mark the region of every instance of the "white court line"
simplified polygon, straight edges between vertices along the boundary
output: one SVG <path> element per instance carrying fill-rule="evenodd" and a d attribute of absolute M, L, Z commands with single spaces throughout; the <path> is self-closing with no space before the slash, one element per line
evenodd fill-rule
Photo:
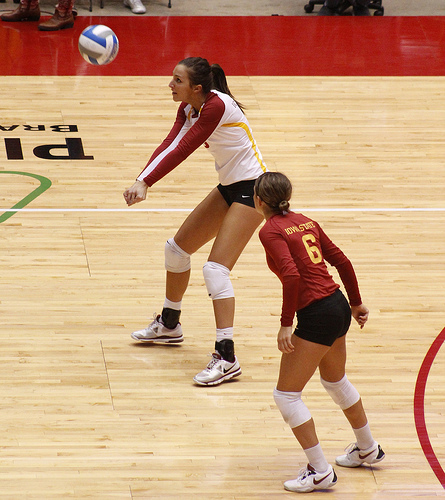
<path fill-rule="evenodd" d="M 5 212 L 55 212 L 67 213 L 74 212 L 148 212 L 190 212 L 194 209 L 188 208 L 150 208 L 146 209 L 126 208 L 119 209 L 111 208 L 16 208 L 0 208 L 0 213 Z M 376 212 L 380 213 L 401 212 L 445 212 L 445 207 L 439 207 L 435 208 L 427 207 L 414 207 L 396 208 L 392 207 L 352 208 L 298 208 L 291 208 L 295 212 Z"/>

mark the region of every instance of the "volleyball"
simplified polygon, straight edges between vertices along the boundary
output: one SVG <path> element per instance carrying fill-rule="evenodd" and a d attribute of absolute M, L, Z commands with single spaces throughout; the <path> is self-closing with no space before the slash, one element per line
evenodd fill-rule
<path fill-rule="evenodd" d="M 92 25 L 83 30 L 79 38 L 78 44 L 79 52 L 86 61 L 94 65 L 105 65 L 110 63 L 114 60 L 118 53 L 119 47 L 119 42 L 117 37 L 113 31 L 108 27 L 104 25 Z"/>

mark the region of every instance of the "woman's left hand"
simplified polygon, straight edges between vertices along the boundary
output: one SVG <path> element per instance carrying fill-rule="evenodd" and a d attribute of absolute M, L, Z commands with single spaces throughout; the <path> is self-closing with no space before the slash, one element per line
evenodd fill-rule
<path fill-rule="evenodd" d="M 353 317 L 357 322 L 360 326 L 361 330 L 363 328 L 368 319 L 369 315 L 369 310 L 365 305 L 361 304 L 360 306 L 351 306 L 351 312 Z"/>
<path fill-rule="evenodd" d="M 283 353 L 290 353 L 294 351 L 294 347 L 292 343 L 293 326 L 285 327 L 281 326 L 277 337 L 278 349 Z"/>

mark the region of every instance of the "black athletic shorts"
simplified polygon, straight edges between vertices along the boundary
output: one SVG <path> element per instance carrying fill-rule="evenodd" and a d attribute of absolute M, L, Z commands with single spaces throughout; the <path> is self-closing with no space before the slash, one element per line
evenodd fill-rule
<path fill-rule="evenodd" d="M 216 187 L 218 189 L 229 206 L 235 202 L 255 208 L 254 207 L 254 202 L 253 198 L 254 190 L 255 180 L 247 180 L 238 182 L 225 186 L 220 184 Z"/>
<path fill-rule="evenodd" d="M 337 338 L 344 336 L 347 332 L 351 323 L 351 310 L 348 302 L 341 291 L 338 288 L 333 294 L 325 298 L 315 302 L 297 312 L 297 325 L 294 334 L 303 339 L 319 344 L 330 346 L 334 343 Z"/>

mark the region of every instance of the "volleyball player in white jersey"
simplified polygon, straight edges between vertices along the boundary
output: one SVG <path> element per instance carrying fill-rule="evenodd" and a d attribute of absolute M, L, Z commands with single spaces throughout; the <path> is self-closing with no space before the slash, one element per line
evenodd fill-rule
<path fill-rule="evenodd" d="M 186 219 L 174 237 L 169 239 L 165 246 L 166 292 L 162 314 L 154 316 L 154 321 L 145 328 L 132 333 L 132 338 L 141 342 L 160 343 L 178 343 L 183 341 L 182 327 L 179 321 L 183 297 L 188 285 L 190 274 L 190 256 L 210 240 L 215 238 L 207 261 L 203 268 L 203 274 L 208 293 L 212 300 L 216 324 L 215 352 L 206 368 L 193 378 L 198 385 L 216 385 L 242 373 L 234 351 L 233 330 L 235 303 L 234 293 L 229 275 L 238 258 L 263 218 L 254 209 L 253 194 L 255 179 L 267 170 L 241 106 L 234 98 L 229 90 L 224 72 L 218 64 L 210 65 L 205 58 L 192 57 L 183 60 L 175 67 L 170 85 L 173 100 L 180 103 L 175 123 L 165 140 L 155 151 L 134 185 L 124 192 L 124 198 L 129 206 L 144 200 L 150 187 L 178 165 L 200 146 L 205 144 L 214 158 L 220 182 Z"/>

